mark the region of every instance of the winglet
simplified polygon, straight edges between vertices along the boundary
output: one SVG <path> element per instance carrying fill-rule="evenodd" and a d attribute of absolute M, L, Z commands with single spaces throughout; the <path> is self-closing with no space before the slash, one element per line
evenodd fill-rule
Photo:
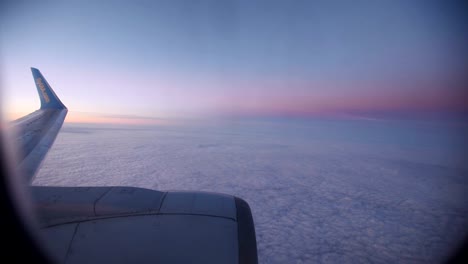
<path fill-rule="evenodd" d="M 67 109 L 65 105 L 63 104 L 55 93 L 50 86 L 39 70 L 35 68 L 31 68 L 31 69 L 36 86 L 40 98 L 41 104 L 41 109 Z"/>

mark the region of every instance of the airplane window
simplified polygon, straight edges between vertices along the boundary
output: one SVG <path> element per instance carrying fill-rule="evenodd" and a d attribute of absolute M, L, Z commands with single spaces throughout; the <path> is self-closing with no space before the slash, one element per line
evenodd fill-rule
<path fill-rule="evenodd" d="M 2 198 L 8 255 L 22 262 L 31 257 L 36 262 L 75 263 L 422 263 L 463 262 L 468 232 L 467 110 L 468 100 L 466 69 L 468 41 L 465 4 L 456 2 L 414 1 L 160 1 L 78 1 L 35 3 L 7 1 L 0 3 L 1 134 Z M 24 255 L 12 250 L 24 250 Z"/>

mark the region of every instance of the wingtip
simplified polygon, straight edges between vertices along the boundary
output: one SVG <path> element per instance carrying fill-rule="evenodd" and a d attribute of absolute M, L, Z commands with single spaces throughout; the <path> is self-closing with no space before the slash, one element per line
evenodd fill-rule
<path fill-rule="evenodd" d="M 35 82 L 36 86 L 41 102 L 41 109 L 47 108 L 62 109 L 67 109 L 63 103 L 60 100 L 48 83 L 42 74 L 39 70 L 33 67 L 31 67 L 33 78 Z"/>

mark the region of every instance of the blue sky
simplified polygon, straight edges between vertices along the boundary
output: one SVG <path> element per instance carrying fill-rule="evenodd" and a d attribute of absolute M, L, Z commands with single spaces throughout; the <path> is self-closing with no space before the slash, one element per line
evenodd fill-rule
<path fill-rule="evenodd" d="M 41 3 L 11 2 L 2 4 L 0 45 L 5 107 L 6 113 L 27 113 L 37 108 L 38 102 L 29 67 L 38 67 L 72 112 L 84 113 L 145 116 L 163 118 L 214 115 L 310 115 L 334 112 L 359 111 L 457 111 L 466 109 L 466 81 L 463 77 L 468 41 L 462 5 L 433 1 L 134 1 L 76 1 Z"/>

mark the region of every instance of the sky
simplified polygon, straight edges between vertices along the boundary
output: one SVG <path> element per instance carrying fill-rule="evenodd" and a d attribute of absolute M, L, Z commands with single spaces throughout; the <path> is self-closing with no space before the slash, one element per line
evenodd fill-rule
<path fill-rule="evenodd" d="M 6 119 L 14 119 L 38 109 L 39 102 L 29 67 L 39 68 L 69 110 L 66 122 L 167 123 L 170 119 L 200 117 L 323 116 L 336 114 L 409 113 L 467 112 L 468 108 L 467 80 L 463 73 L 466 69 L 468 40 L 465 6 L 457 2 L 433 1 L 238 1 L 47 1 L 39 3 L 28 1 L 2 2 L 0 10 L 0 63 L 2 106 Z"/>

